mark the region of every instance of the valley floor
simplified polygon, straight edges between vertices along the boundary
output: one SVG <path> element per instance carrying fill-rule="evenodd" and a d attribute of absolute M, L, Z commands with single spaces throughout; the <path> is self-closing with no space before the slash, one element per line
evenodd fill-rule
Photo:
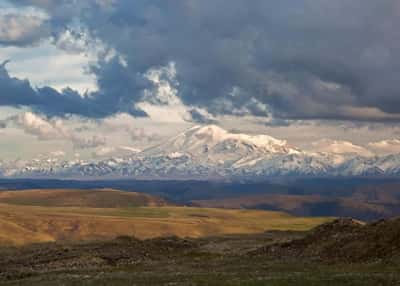
<path fill-rule="evenodd" d="M 267 285 L 278 286 L 301 285 L 346 285 L 400 285 L 400 219 L 383 220 L 368 224 L 350 219 L 316 218 L 295 217 L 282 212 L 255 210 L 199 208 L 173 205 L 159 198 L 110 190 L 78 191 L 74 190 L 0 192 L 0 285 L 14 286 L 19 285 L 117 285 Z"/>

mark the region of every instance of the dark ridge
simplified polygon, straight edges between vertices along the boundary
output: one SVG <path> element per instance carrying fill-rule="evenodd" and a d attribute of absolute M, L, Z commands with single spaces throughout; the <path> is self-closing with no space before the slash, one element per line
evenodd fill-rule
<path fill-rule="evenodd" d="M 270 245 L 262 247 L 249 253 L 249 255 L 280 259 L 298 259 L 315 260 L 328 263 L 335 263 L 339 262 L 348 263 L 375 261 L 400 258 L 400 217 L 395 219 L 381 220 L 368 224 L 352 219 L 339 219 L 329 223 L 319 226 L 312 231 L 304 238 L 285 243 Z"/>

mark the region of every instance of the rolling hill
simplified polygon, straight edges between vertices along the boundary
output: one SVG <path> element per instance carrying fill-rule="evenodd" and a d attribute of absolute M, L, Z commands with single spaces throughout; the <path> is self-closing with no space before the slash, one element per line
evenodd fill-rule
<path fill-rule="evenodd" d="M 204 208 L 181 207 L 168 205 L 165 201 L 147 195 L 127 193 L 111 190 L 92 190 L 88 191 L 68 190 L 32 190 L 30 191 L 2 192 L 0 196 L 0 243 L 22 245 L 36 242 L 76 240 L 108 239 L 123 235 L 128 235 L 143 239 L 163 236 L 196 237 L 211 236 L 225 234 L 236 234 L 259 233 L 269 230 L 307 230 L 331 219 L 327 218 L 309 218 L 295 217 L 282 212 L 251 210 L 231 210 Z"/>
<path fill-rule="evenodd" d="M 0 203 L 19 205 L 42 206 L 65 207 L 82 207 L 105 208 L 121 208 L 147 206 L 155 207 L 168 205 L 168 203 L 162 198 L 141 193 L 131 192 L 126 192 L 110 189 L 76 190 L 78 189 L 53 189 L 49 190 L 34 190 L 12 191 L 0 191 Z"/>
<path fill-rule="evenodd" d="M 169 237 L 141 240 L 125 236 L 111 240 L 75 242 L 67 241 L 59 241 L 55 243 L 43 243 L 18 247 L 0 247 L 0 285 L 89 285 L 230 285 L 286 285 L 329 285 L 333 286 L 354 285 L 366 286 L 387 285 L 400 285 L 399 246 L 399 219 L 383 221 L 372 224 L 366 224 L 350 219 L 339 219 L 319 226 L 307 232 L 273 231 L 258 234 L 226 235 L 215 237 L 203 237 L 198 239 Z"/>
<path fill-rule="evenodd" d="M 395 259 L 400 258 L 400 243 L 399 239 L 400 231 L 400 218 L 392 218 L 394 219 L 382 220 L 368 224 L 352 219 L 338 219 L 317 227 L 303 238 L 294 240 L 289 242 L 268 245 L 257 250 L 250 252 L 251 255 L 258 255 L 278 258 L 283 259 L 289 257 L 292 259 L 315 260 L 328 263 L 355 263 Z"/>

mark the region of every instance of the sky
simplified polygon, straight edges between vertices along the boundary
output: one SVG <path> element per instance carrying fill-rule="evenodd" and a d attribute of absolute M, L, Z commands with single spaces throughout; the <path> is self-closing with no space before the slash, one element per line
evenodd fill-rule
<path fill-rule="evenodd" d="M 398 82 L 400 75 L 400 2 L 396 0 L 318 0 L 279 1 L 265 0 L 186 0 L 86 0 L 0 0 L 0 160 L 30 159 L 46 156 L 93 159 L 133 153 L 156 144 L 196 124 L 216 124 L 230 131 L 274 136 L 306 150 L 344 152 L 357 152 L 368 155 L 400 153 L 400 98 Z"/>

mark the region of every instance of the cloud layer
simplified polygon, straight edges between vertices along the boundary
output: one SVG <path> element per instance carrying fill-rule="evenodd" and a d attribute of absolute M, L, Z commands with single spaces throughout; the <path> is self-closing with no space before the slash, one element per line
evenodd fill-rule
<path fill-rule="evenodd" d="M 99 92 L 83 97 L 70 89 L 60 94 L 49 88 L 33 90 L 27 82 L 11 78 L 4 68 L 0 71 L 0 104 L 17 106 L 25 105 L 51 116 L 77 114 L 89 117 L 101 118 L 118 112 L 127 112 L 134 115 L 145 115 L 135 104 L 143 101 L 145 92 L 152 84 L 145 76 L 151 69 L 167 67 L 173 63 L 176 68 L 176 83 L 166 76 L 163 80 L 168 81 L 176 88 L 177 95 L 185 105 L 203 108 L 213 115 L 229 114 L 240 115 L 272 116 L 281 119 L 334 119 L 384 121 L 398 121 L 400 117 L 400 99 L 398 85 L 400 74 L 400 38 L 397 33 L 400 22 L 400 3 L 396 0 L 313 1 L 309 0 L 290 1 L 240 0 L 165 1 L 157 0 L 96 0 L 88 1 L 60 0 L 15 0 L 15 5 L 33 5 L 47 12 L 53 36 L 61 35 L 63 29 L 71 29 L 76 19 L 91 38 L 98 40 L 115 53 L 113 57 L 100 55 L 97 62 L 90 68 L 97 78 Z"/>
<path fill-rule="evenodd" d="M 104 87 L 100 91 L 82 95 L 75 91 L 69 88 L 64 89 L 61 93 L 50 87 L 33 88 L 28 80 L 22 80 L 17 78 L 11 77 L 6 69 L 6 62 L 0 65 L 0 106 L 7 106 L 18 107 L 29 106 L 33 111 L 42 113 L 50 117 L 56 116 L 61 117 L 68 115 L 78 115 L 91 118 L 103 118 L 119 112 L 123 112 L 137 116 L 147 116 L 144 112 L 135 107 L 135 93 L 128 89 L 130 84 L 134 84 L 126 73 L 117 73 L 112 63 L 108 63 L 107 67 L 113 70 L 113 74 L 98 78 L 98 83 L 101 88 L 109 81 L 128 81 L 128 86 L 124 86 L 112 88 Z"/>
<path fill-rule="evenodd" d="M 317 152 L 321 152 L 337 154 L 356 154 L 362 156 L 369 157 L 374 155 L 371 151 L 361 146 L 353 144 L 353 143 L 346 141 L 341 141 L 325 139 L 323 139 L 316 142 L 313 142 L 311 148 L 312 146 L 312 151 Z"/>
<path fill-rule="evenodd" d="M 28 45 L 34 43 L 38 41 L 42 38 L 48 37 L 50 30 L 47 25 L 45 20 L 37 16 L 28 15 L 10 14 L 0 15 L 0 44 L 5 45 L 14 45 L 19 46 Z"/>
<path fill-rule="evenodd" d="M 97 136 L 93 136 L 89 138 L 79 135 L 65 127 L 61 120 L 48 120 L 30 112 L 26 112 L 15 116 L 12 116 L 0 123 L 0 127 L 5 128 L 10 125 L 14 125 L 22 129 L 26 133 L 34 136 L 43 141 L 60 140 L 70 141 L 75 149 L 84 149 L 95 148 L 106 144 L 105 138 Z"/>
<path fill-rule="evenodd" d="M 400 154 L 400 140 L 396 139 L 391 139 L 389 140 L 384 140 L 376 142 L 372 142 L 368 144 L 368 147 L 373 150 L 378 154 L 382 155 L 393 154 Z"/>

